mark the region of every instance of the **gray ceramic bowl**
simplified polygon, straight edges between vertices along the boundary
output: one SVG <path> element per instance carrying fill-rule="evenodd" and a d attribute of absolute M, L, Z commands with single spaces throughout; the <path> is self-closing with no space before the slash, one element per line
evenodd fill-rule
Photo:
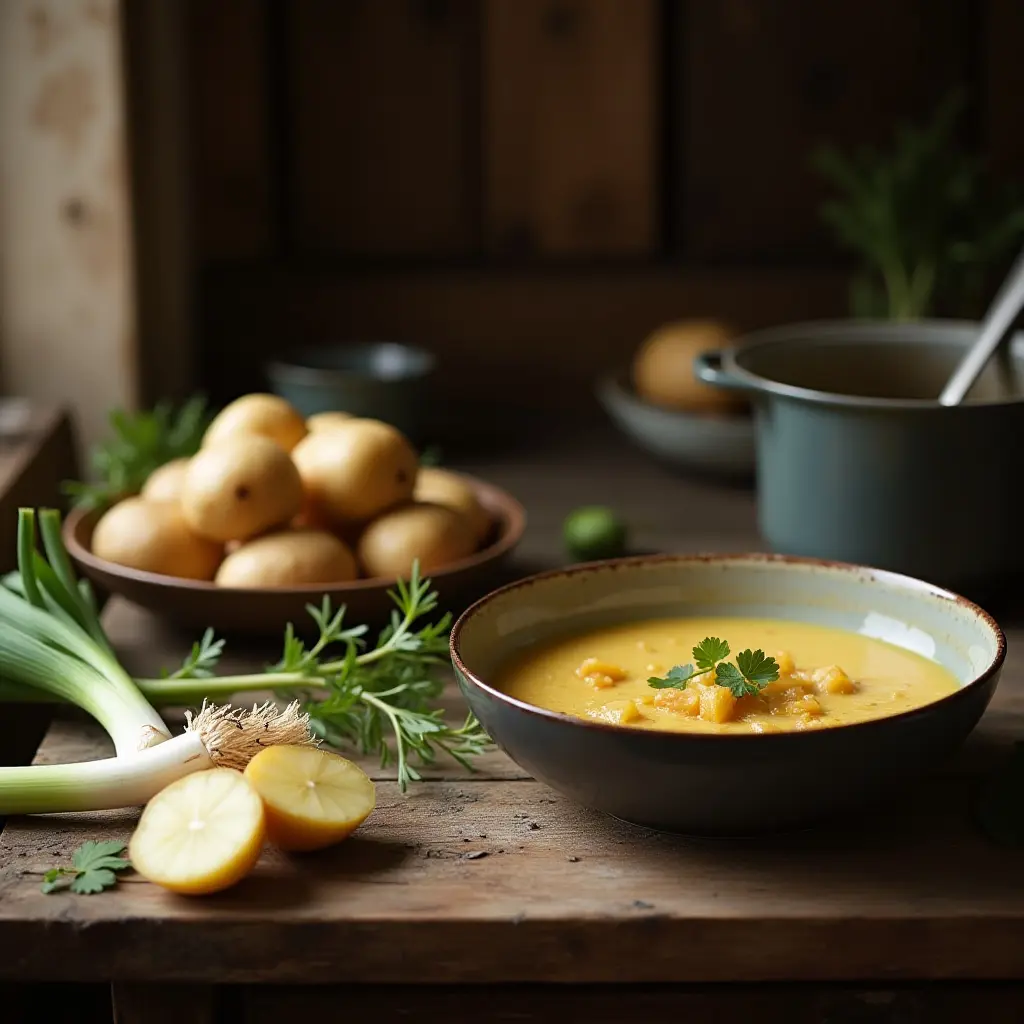
<path fill-rule="evenodd" d="M 457 622 L 451 636 L 452 657 L 462 691 L 489 734 L 525 771 L 580 803 L 642 826 L 697 835 L 741 835 L 802 827 L 866 803 L 892 798 L 954 751 L 978 722 L 995 689 L 1005 656 L 1005 638 L 989 614 L 959 596 L 914 579 L 878 570 L 772 555 L 640 556 L 538 575 L 500 589 L 472 606 Z M 859 632 L 935 658 L 960 680 L 960 690 L 923 708 L 874 721 L 807 732 L 721 735 L 669 733 L 592 722 L 531 706 L 494 689 L 495 674 L 511 655 L 542 640 L 603 625 L 664 616 L 733 615 L 791 619 Z"/>
<path fill-rule="evenodd" d="M 755 431 L 753 418 L 750 414 L 706 415 L 690 414 L 657 406 L 641 400 L 628 384 L 628 373 L 620 372 L 599 381 L 597 396 L 605 410 L 621 431 L 635 443 L 659 460 L 676 468 L 732 478 L 753 477 L 755 465 Z"/>
<path fill-rule="evenodd" d="M 426 350 L 391 342 L 321 346 L 309 349 L 268 365 L 266 372 L 273 391 L 287 400 L 305 416 L 327 411 L 344 411 L 356 416 L 379 419 L 392 424 L 416 441 L 424 441 L 429 428 L 425 422 L 429 411 L 429 383 L 436 364 L 434 356 Z"/>

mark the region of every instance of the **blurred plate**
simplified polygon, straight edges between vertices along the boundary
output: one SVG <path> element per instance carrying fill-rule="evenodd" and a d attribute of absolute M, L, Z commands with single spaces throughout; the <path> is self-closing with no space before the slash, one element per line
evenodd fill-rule
<path fill-rule="evenodd" d="M 752 478 L 755 471 L 755 429 L 752 415 L 736 415 L 692 414 L 653 405 L 638 398 L 628 383 L 628 373 L 621 371 L 600 381 L 597 388 L 597 397 L 618 428 L 636 444 L 661 461 L 678 468 L 733 478 Z"/>
<path fill-rule="evenodd" d="M 65 545 L 78 571 L 103 593 L 124 598 L 180 626 L 199 631 L 212 626 L 217 632 L 278 636 L 290 621 L 303 633 L 312 624 L 305 606 L 320 603 L 326 593 L 335 608 L 345 604 L 347 624 L 384 624 L 394 606 L 387 593 L 395 584 L 395 579 L 364 579 L 336 585 L 250 589 L 220 587 L 210 582 L 188 580 L 131 569 L 96 557 L 90 550 L 92 532 L 99 515 L 74 509 L 65 519 L 63 529 Z M 513 496 L 488 483 L 462 474 L 496 524 L 489 544 L 475 554 L 429 574 L 439 595 L 440 608 L 457 613 L 494 587 L 501 565 L 522 539 L 526 522 L 525 510 Z"/>

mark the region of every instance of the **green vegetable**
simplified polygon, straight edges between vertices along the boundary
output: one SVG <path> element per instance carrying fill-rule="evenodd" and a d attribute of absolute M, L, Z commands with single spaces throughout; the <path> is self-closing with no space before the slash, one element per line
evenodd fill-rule
<path fill-rule="evenodd" d="M 36 549 L 34 511 L 22 509 L 19 520 L 19 571 L 4 577 L 0 589 L 0 673 L 2 698 L 24 700 L 53 697 L 77 704 L 98 720 L 113 738 L 118 757 L 84 764 L 0 767 L 0 814 L 100 809 L 142 804 L 175 778 L 217 764 L 241 767 L 267 742 L 309 743 L 309 732 L 334 745 L 353 745 L 365 752 L 377 752 L 383 764 L 396 760 L 401 788 L 421 777 L 412 760 L 428 765 L 444 752 L 466 767 L 490 742 L 472 715 L 459 726 L 450 726 L 433 703 L 443 689 L 450 616 L 423 623 L 437 607 L 437 595 L 415 569 L 409 582 L 399 581 L 391 596 L 397 606 L 389 623 L 369 648 L 365 643 L 366 626 L 344 627 L 344 608 L 333 611 L 328 600 L 308 610 L 319 630 L 319 638 L 310 648 L 287 627 L 281 661 L 263 672 L 232 676 L 213 675 L 224 646 L 208 629 L 177 671 L 156 680 L 132 680 L 119 664 L 102 629 L 90 592 L 76 580 L 61 539 L 59 514 L 47 509 L 39 515 L 47 558 Z M 270 702 L 249 712 L 207 705 L 207 700 L 266 689 L 301 697 L 281 712 Z M 172 737 L 150 702 L 200 707 L 183 735 Z"/>
<path fill-rule="evenodd" d="M 76 579 L 61 540 L 60 515 L 52 510 L 41 511 L 39 518 L 46 557 L 37 548 L 35 510 L 21 509 L 18 527 L 18 571 L 3 578 L 0 592 L 0 677 L 14 684 L 23 700 L 39 694 L 73 702 L 98 720 L 114 741 L 116 757 L 83 763 L 0 768 L 0 814 L 57 812 L 141 805 L 170 782 L 192 772 L 219 764 L 242 766 L 268 742 L 310 743 L 306 719 L 294 704 L 283 712 L 269 704 L 250 712 L 205 706 L 189 720 L 185 732 L 172 738 L 164 722 L 118 662 L 103 631 L 90 590 Z"/>
<path fill-rule="evenodd" d="M 626 550 L 627 532 L 625 525 L 613 510 L 606 507 L 589 506 L 577 509 L 568 515 L 563 526 L 563 539 L 570 557 L 577 561 L 590 561 L 623 556 Z"/>
<path fill-rule="evenodd" d="M 114 437 L 94 448 L 90 458 L 91 466 L 97 478 L 95 482 L 66 482 L 64 486 L 76 505 L 91 509 L 104 508 L 124 497 L 138 493 L 151 473 L 173 459 L 189 457 L 197 451 L 210 420 L 204 396 L 193 396 L 176 411 L 170 403 L 161 403 L 151 410 L 131 413 L 118 409 L 111 412 L 109 419 Z"/>
<path fill-rule="evenodd" d="M 1024 846 L 1024 742 L 1016 742 L 1006 759 L 985 779 L 974 806 L 974 817 L 979 828 L 989 839 L 1001 846 L 1016 847 Z"/>
<path fill-rule="evenodd" d="M 219 677 L 212 674 L 224 646 L 209 629 L 180 669 L 164 679 L 136 681 L 147 698 L 159 704 L 189 704 L 204 699 L 222 699 L 247 690 L 274 690 L 281 694 L 300 693 L 314 734 L 335 747 L 355 747 L 363 753 L 378 753 L 383 767 L 394 760 L 401 789 L 421 777 L 411 758 L 426 766 L 442 752 L 469 769 L 471 759 L 484 751 L 491 741 L 471 714 L 458 727 L 447 724 L 441 710 L 431 706 L 444 688 L 443 669 L 450 665 L 447 644 L 451 615 L 423 623 L 437 607 L 438 596 L 414 566 L 409 582 L 399 580 L 390 595 L 396 606 L 391 621 L 368 648 L 365 642 L 366 626 L 344 627 L 344 606 L 334 612 L 326 596 L 320 608 L 307 607 L 320 633 L 316 642 L 307 648 L 288 625 L 281 661 L 260 673 Z M 386 736 L 390 732 L 394 742 L 393 752 Z M 329 648 L 343 648 L 328 657 Z"/>
<path fill-rule="evenodd" d="M 126 847 L 125 843 L 117 841 L 87 841 L 77 848 L 72 855 L 72 868 L 59 867 L 46 872 L 41 887 L 42 892 L 48 894 L 66 888 L 75 893 L 86 895 L 98 893 L 115 885 L 117 881 L 116 873 L 130 868 L 131 862 L 121 855 Z"/>
<path fill-rule="evenodd" d="M 730 654 L 729 642 L 710 636 L 692 649 L 694 663 L 671 667 L 665 677 L 649 677 L 648 682 L 651 687 L 660 689 L 667 688 L 685 689 L 689 681 L 714 671 L 714 682 L 728 688 L 736 698 L 757 694 L 767 684 L 779 679 L 779 668 L 774 659 L 766 656 L 762 650 L 753 651 L 749 649 L 739 652 L 735 665 L 724 661 Z"/>
<path fill-rule="evenodd" d="M 860 268 L 851 284 L 851 308 L 854 315 L 905 320 L 937 314 L 977 317 L 982 313 L 984 289 L 990 278 L 998 280 L 1024 239 L 1024 196 L 1018 186 L 993 181 L 981 161 L 966 152 L 957 136 L 958 121 L 964 105 L 963 97 L 955 94 L 942 103 L 927 126 L 899 130 L 889 151 L 881 152 L 866 147 L 848 156 L 831 147 L 820 148 L 813 156 L 814 165 L 840 194 L 822 206 L 822 217 L 832 228 L 839 243 L 859 256 Z"/>

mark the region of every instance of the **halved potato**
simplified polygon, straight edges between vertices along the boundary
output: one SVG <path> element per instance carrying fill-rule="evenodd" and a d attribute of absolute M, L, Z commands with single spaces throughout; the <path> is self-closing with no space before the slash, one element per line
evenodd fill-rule
<path fill-rule="evenodd" d="M 311 851 L 338 843 L 349 835 L 370 815 L 375 805 L 375 785 L 359 767 L 337 754 L 311 747 L 276 745 L 267 748 L 256 755 L 245 769 L 245 775 L 263 800 L 269 839 L 280 848 L 289 851 Z"/>
<path fill-rule="evenodd" d="M 253 785 L 238 771 L 226 768 L 213 768 L 188 775 L 170 784 L 148 802 L 129 844 L 129 857 L 135 870 L 149 880 L 172 891 L 185 894 L 207 894 L 225 889 L 241 880 L 256 864 L 266 839 L 266 820 L 262 801 Z"/>

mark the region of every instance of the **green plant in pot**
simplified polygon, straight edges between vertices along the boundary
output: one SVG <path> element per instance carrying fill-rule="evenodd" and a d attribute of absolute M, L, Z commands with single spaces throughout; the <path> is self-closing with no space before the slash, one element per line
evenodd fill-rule
<path fill-rule="evenodd" d="M 822 215 L 841 245 L 857 254 L 860 266 L 851 283 L 850 302 L 853 316 L 910 320 L 936 315 L 976 317 L 983 312 L 986 286 L 1003 271 L 1024 240 L 1024 195 L 1017 186 L 995 180 L 981 159 L 965 150 L 956 135 L 965 100 L 959 93 L 943 101 L 928 124 L 900 128 L 887 151 L 865 147 L 849 154 L 827 145 L 814 153 L 813 164 L 839 194 L 822 205 Z"/>

